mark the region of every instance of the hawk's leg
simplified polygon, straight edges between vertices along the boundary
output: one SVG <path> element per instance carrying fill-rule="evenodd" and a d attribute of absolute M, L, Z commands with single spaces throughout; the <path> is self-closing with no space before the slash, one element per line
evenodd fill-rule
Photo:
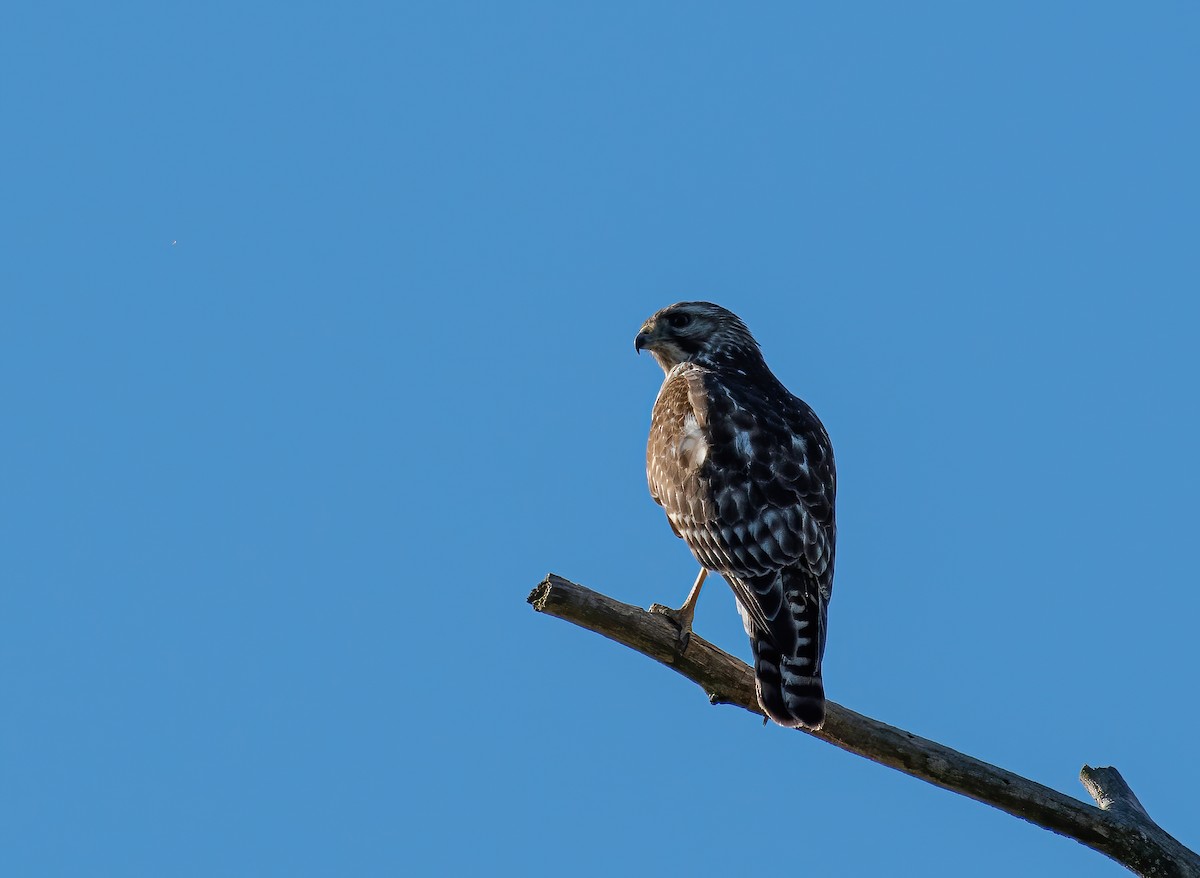
<path fill-rule="evenodd" d="M 703 584 L 708 573 L 707 568 L 702 567 L 692 588 L 685 602 L 677 611 L 660 604 L 653 604 L 650 608 L 650 612 L 661 614 L 672 620 L 680 630 L 678 642 L 678 649 L 681 654 L 685 651 L 690 639 L 696 604 Z"/>

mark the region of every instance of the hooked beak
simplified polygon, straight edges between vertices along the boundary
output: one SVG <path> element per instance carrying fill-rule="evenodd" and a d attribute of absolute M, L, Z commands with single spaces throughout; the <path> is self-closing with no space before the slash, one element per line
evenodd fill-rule
<path fill-rule="evenodd" d="M 651 338 L 650 334 L 644 331 L 640 331 L 635 338 L 635 350 L 639 355 L 643 348 L 647 347 Z"/>

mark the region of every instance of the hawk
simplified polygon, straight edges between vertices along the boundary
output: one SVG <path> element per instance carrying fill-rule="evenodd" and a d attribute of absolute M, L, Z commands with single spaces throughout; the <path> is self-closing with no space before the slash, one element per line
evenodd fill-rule
<path fill-rule="evenodd" d="M 724 308 L 708 302 L 680 302 L 657 312 L 643 324 L 635 339 L 636 351 L 649 350 L 667 374 L 654 404 L 647 448 L 647 477 L 652 498 L 664 508 L 673 531 L 686 542 L 702 569 L 683 606 L 678 611 L 658 607 L 679 624 L 681 649 L 686 649 L 698 595 L 709 570 L 719 572 L 731 587 L 751 643 L 758 700 L 767 716 L 781 726 L 820 728 L 825 714 L 822 663 L 834 568 L 836 474 L 831 443 L 822 422 L 805 402 L 792 395 L 767 367 L 756 341 L 740 318 Z"/>

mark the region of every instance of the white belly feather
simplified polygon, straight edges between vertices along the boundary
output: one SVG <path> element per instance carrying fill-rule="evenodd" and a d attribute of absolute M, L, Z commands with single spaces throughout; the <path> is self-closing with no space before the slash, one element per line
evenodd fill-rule
<path fill-rule="evenodd" d="M 704 436 L 704 432 L 698 423 L 694 414 L 690 413 L 685 416 L 677 445 L 677 454 L 682 465 L 690 470 L 698 469 L 706 460 L 709 448 Z"/>

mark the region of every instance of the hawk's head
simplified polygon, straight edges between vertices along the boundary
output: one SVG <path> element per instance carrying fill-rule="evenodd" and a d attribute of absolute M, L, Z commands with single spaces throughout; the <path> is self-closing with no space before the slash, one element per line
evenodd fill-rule
<path fill-rule="evenodd" d="M 665 371 L 682 362 L 701 362 L 710 363 L 759 356 L 758 345 L 741 319 L 721 306 L 706 302 L 680 302 L 658 311 L 644 323 L 635 339 L 635 349 L 639 352 L 644 349 L 649 350 Z"/>

